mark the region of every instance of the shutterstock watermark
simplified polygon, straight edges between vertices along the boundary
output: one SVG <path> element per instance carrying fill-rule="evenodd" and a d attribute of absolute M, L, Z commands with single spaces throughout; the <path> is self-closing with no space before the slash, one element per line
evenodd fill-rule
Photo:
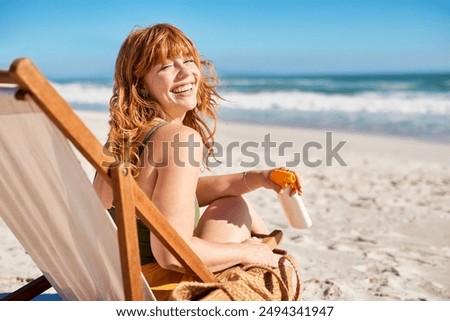
<path fill-rule="evenodd" d="M 174 140 L 170 142 L 166 141 L 162 143 L 162 157 L 158 156 L 159 161 L 155 160 L 152 141 L 145 146 L 136 143 L 130 148 L 125 148 L 129 154 L 134 147 L 136 152 L 141 145 L 144 149 L 147 153 L 147 162 L 153 167 L 164 167 L 169 165 L 169 159 L 177 166 L 184 167 L 188 165 L 195 166 L 200 166 L 199 162 L 194 159 L 195 151 L 202 147 L 204 153 L 211 151 L 213 156 L 209 160 L 207 165 L 211 168 L 222 166 L 232 167 L 234 164 L 244 168 L 253 168 L 257 166 L 277 167 L 281 166 L 289 168 L 295 167 L 301 164 L 308 167 L 331 166 L 335 165 L 344 166 L 348 166 L 344 160 L 340 153 L 347 141 L 343 141 L 333 142 L 333 132 L 326 132 L 324 143 L 316 141 L 309 141 L 305 143 L 300 147 L 294 147 L 294 143 L 289 141 L 281 143 L 273 140 L 270 133 L 266 134 L 260 142 L 254 141 L 233 141 L 225 145 L 216 142 L 209 146 L 201 146 L 202 144 L 194 139 L 194 135 L 189 135 L 187 141 L 180 141 L 179 134 L 175 135 Z M 115 142 L 109 142 L 104 146 L 103 150 L 106 156 L 116 157 L 109 149 Z M 284 164 L 278 163 L 281 157 L 285 158 Z M 236 158 L 241 159 L 238 164 L 234 163 Z M 131 159 L 129 155 L 125 155 L 124 159 Z M 103 163 L 105 167 L 113 163 Z M 320 156 L 317 155 L 320 150 Z"/>

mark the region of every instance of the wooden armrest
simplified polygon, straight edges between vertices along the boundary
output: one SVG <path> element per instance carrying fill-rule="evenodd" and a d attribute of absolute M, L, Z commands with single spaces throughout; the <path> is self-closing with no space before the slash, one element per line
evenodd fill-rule
<path fill-rule="evenodd" d="M 252 233 L 252 237 L 253 236 L 257 237 L 263 240 L 261 241 L 266 244 L 272 249 L 274 253 L 281 255 L 283 255 L 287 254 L 287 251 L 280 249 L 275 248 L 279 245 L 283 238 L 283 232 L 280 230 L 275 230 L 268 234 L 269 235 L 265 234 Z"/>

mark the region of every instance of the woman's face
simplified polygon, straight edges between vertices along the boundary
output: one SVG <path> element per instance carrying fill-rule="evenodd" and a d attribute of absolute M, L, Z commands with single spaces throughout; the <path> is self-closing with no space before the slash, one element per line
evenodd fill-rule
<path fill-rule="evenodd" d="M 158 102 L 169 116 L 174 119 L 180 118 L 182 120 L 186 112 L 195 108 L 197 104 L 197 94 L 199 82 L 201 76 L 200 71 L 195 63 L 193 58 L 189 57 L 180 57 L 167 61 L 164 65 L 159 64 L 152 67 L 150 71 L 145 75 L 144 80 L 150 95 Z"/>

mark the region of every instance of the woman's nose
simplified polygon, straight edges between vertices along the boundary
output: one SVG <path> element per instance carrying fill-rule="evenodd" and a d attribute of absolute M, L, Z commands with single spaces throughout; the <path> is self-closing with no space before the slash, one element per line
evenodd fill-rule
<path fill-rule="evenodd" d="M 184 65 L 186 64 L 181 64 L 179 67 L 177 75 L 177 78 L 181 78 L 185 77 L 189 75 L 189 71 L 188 66 Z"/>

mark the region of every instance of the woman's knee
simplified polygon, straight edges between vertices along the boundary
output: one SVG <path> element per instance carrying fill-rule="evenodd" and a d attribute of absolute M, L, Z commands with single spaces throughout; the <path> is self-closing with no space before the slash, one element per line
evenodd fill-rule
<path fill-rule="evenodd" d="M 250 232 L 252 224 L 251 208 L 245 199 L 240 196 L 232 196 L 218 199 L 210 204 L 203 214 L 196 230 L 197 233 L 200 237 L 209 239 L 214 238 L 220 239 L 223 241 L 242 241 L 250 236 Z"/>
<path fill-rule="evenodd" d="M 210 204 L 207 211 L 211 217 L 208 218 L 225 220 L 231 223 L 238 225 L 246 225 L 251 224 L 250 208 L 248 204 L 243 197 L 239 196 L 232 196 L 219 199 Z"/>

